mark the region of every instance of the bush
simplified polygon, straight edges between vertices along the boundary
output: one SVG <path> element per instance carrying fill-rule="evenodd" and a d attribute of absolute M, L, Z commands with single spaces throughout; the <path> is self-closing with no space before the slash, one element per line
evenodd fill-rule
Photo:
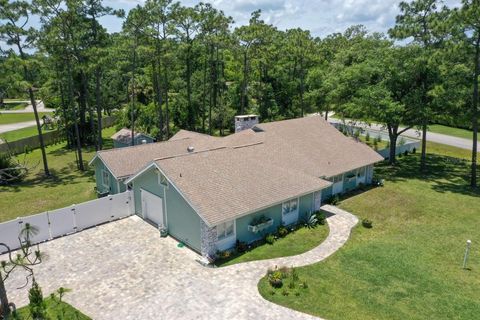
<path fill-rule="evenodd" d="M 339 196 L 338 195 L 334 195 L 330 197 L 326 202 L 328 204 L 335 205 L 339 204 L 340 200 Z"/>
<path fill-rule="evenodd" d="M 265 242 L 271 245 L 275 242 L 275 238 L 274 235 L 270 234 L 269 234 L 265 236 Z"/>
<path fill-rule="evenodd" d="M 383 140 L 382 139 L 381 135 L 378 135 L 376 139 L 377 143 L 379 143 Z"/>
<path fill-rule="evenodd" d="M 295 288 L 295 282 L 294 281 L 290 281 L 288 285 L 288 288 L 293 289 Z"/>
<path fill-rule="evenodd" d="M 408 150 L 405 150 L 404 152 L 404 156 L 407 156 L 408 154 Z"/>
<path fill-rule="evenodd" d="M 318 221 L 315 214 L 313 213 L 309 213 L 304 219 L 304 223 L 307 228 L 315 228 L 317 225 Z"/>
<path fill-rule="evenodd" d="M 302 287 L 305 289 L 309 288 L 308 287 L 308 283 L 305 281 L 302 282 Z"/>
<path fill-rule="evenodd" d="M 246 242 L 241 241 L 237 240 L 235 245 L 235 249 L 238 253 L 242 253 L 246 251 L 248 248 L 248 244 L 247 246 Z"/>
<path fill-rule="evenodd" d="M 376 151 L 378 151 L 378 143 L 376 139 L 375 139 L 373 143 L 374 149 Z"/>
<path fill-rule="evenodd" d="M 288 296 L 289 294 L 289 292 L 285 289 L 283 290 L 282 291 L 282 295 L 284 296 Z"/>
<path fill-rule="evenodd" d="M 284 226 L 279 226 L 277 229 L 277 233 L 279 237 L 285 237 L 288 233 L 288 229 Z"/>
<path fill-rule="evenodd" d="M 402 146 L 406 144 L 406 141 L 404 137 L 401 137 L 398 143 L 399 146 Z"/>
<path fill-rule="evenodd" d="M 416 153 L 416 149 L 415 146 L 412 150 L 412 153 L 415 154 Z"/>
<path fill-rule="evenodd" d="M 46 319 L 46 304 L 43 298 L 43 295 L 40 287 L 37 282 L 34 280 L 33 281 L 32 287 L 29 291 L 29 307 L 30 313 L 33 319 L 38 320 Z"/>
<path fill-rule="evenodd" d="M 281 271 L 277 270 L 278 271 L 272 271 L 272 272 L 268 274 L 268 279 L 271 286 L 275 288 L 281 288 L 283 285 L 283 275 Z"/>
<path fill-rule="evenodd" d="M 323 225 L 326 223 L 326 214 L 322 211 L 319 210 L 315 212 L 314 213 L 317 219 L 318 223 L 318 224 Z"/>
<path fill-rule="evenodd" d="M 219 257 L 222 259 L 227 259 L 231 257 L 231 252 L 228 250 L 223 251 L 219 252 Z"/>
<path fill-rule="evenodd" d="M 367 219 L 363 219 L 362 222 L 363 227 L 364 227 L 369 229 L 373 227 L 373 225 L 372 221 Z"/>
<path fill-rule="evenodd" d="M 368 131 L 367 132 L 365 138 L 365 139 L 367 142 L 370 141 L 370 135 Z"/>

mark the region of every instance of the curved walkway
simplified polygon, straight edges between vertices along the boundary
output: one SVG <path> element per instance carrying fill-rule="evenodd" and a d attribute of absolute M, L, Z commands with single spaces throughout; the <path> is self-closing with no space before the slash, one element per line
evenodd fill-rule
<path fill-rule="evenodd" d="M 204 268 L 197 262 L 199 256 L 187 248 L 179 248 L 173 238 L 160 238 L 158 230 L 135 216 L 87 230 L 42 244 L 41 249 L 49 258 L 34 269 L 45 296 L 62 286 L 74 290 L 66 296 L 65 300 L 95 320 L 162 319 L 313 319 L 314 317 L 274 304 L 263 299 L 258 292 L 257 285 L 260 278 L 265 275 L 267 269 L 276 266 L 303 266 L 323 260 L 335 252 L 348 240 L 351 230 L 357 222 L 356 217 L 342 210 L 326 207 L 335 213 L 327 218 L 330 229 L 329 235 L 323 243 L 310 251 L 296 256 L 251 262 L 220 268 Z M 10 299 L 19 306 L 27 304 L 28 296 L 26 289 L 15 289 L 24 284 L 23 273 L 17 272 L 6 283 Z M 6 256 L 0 256 L 1 262 Z"/>

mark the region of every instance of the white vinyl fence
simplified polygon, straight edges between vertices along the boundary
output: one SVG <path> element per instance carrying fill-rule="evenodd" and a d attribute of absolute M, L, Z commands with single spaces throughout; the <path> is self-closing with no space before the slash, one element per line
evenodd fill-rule
<path fill-rule="evenodd" d="M 38 229 L 38 233 L 31 238 L 33 244 L 34 244 L 77 232 L 101 224 L 132 215 L 134 211 L 133 195 L 130 190 L 123 193 L 113 195 L 64 208 L 45 212 L 31 216 L 19 218 L 6 222 L 0 224 L 0 243 L 4 243 L 14 250 L 20 247 L 19 233 L 27 222 Z M 6 251 L 4 247 L 0 245 L 0 254 Z"/>

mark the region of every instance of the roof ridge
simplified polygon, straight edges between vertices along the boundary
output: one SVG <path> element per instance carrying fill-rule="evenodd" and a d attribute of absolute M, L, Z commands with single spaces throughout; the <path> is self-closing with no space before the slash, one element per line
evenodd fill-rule
<path fill-rule="evenodd" d="M 171 156 L 157 158 L 153 159 L 154 162 L 162 160 L 164 160 L 176 158 L 183 157 L 191 155 L 203 153 L 211 151 L 215 151 L 223 149 L 227 149 L 227 147 L 225 146 L 220 146 L 222 147 L 218 147 L 204 150 L 199 151 L 195 151 L 188 153 L 184 153 Z"/>
<path fill-rule="evenodd" d="M 191 140 L 191 138 L 190 137 L 187 137 L 183 138 L 175 140 L 168 140 L 151 143 L 143 144 L 137 144 L 133 146 L 128 146 L 120 148 L 113 148 L 109 149 L 101 150 L 97 152 L 98 154 L 105 153 L 113 152 L 118 151 L 128 150 L 132 148 L 146 146 L 152 147 L 152 145 L 163 144 L 169 143 L 173 143 L 186 140 Z"/>

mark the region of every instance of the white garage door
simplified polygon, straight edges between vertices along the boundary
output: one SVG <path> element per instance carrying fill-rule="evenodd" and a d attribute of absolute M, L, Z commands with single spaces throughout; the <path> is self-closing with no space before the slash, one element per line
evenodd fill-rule
<path fill-rule="evenodd" d="M 165 226 L 163 216 L 163 202 L 161 198 L 151 193 L 141 189 L 142 209 L 142 213 L 144 218 L 154 223 L 159 226 Z"/>

